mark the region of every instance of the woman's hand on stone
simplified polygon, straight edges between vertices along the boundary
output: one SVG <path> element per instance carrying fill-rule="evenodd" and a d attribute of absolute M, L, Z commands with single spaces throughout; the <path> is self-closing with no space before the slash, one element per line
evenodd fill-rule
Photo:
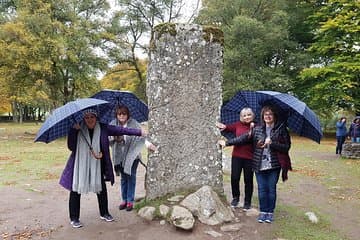
<path fill-rule="evenodd" d="M 226 127 L 226 125 L 222 123 L 218 122 L 216 123 L 216 127 L 220 129 L 222 132 Z"/>
<path fill-rule="evenodd" d="M 148 149 L 152 151 L 152 152 L 156 152 L 158 149 L 154 144 L 150 143 L 148 147 Z"/>
<path fill-rule="evenodd" d="M 220 140 L 218 140 L 218 144 L 222 147 L 225 147 L 226 145 L 226 141 L 222 139 Z"/>

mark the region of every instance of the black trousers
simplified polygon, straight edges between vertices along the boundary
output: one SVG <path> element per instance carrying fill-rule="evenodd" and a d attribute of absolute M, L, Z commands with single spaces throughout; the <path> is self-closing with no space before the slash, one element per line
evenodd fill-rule
<path fill-rule="evenodd" d="M 342 150 L 342 147 L 346 139 L 346 136 L 336 136 L 337 142 L 336 150 L 336 154 L 341 154 Z"/>
<path fill-rule="evenodd" d="M 251 201 L 253 192 L 253 179 L 252 160 L 235 157 L 232 157 L 231 164 L 231 182 L 232 194 L 233 198 L 239 198 L 240 196 L 240 188 L 239 184 L 242 170 L 244 170 L 244 184 L 245 192 L 244 201 L 244 205 L 251 205 Z"/>
<path fill-rule="evenodd" d="M 70 191 L 69 204 L 69 211 L 70 219 L 71 221 L 75 220 L 79 220 L 80 216 L 80 204 L 81 194 L 78 193 L 73 191 Z M 109 214 L 108 207 L 108 203 L 107 190 L 104 178 L 102 175 L 102 180 L 101 182 L 102 186 L 102 190 L 101 192 L 97 194 L 98 204 L 99 208 L 100 216 L 102 216 L 106 214 Z"/>

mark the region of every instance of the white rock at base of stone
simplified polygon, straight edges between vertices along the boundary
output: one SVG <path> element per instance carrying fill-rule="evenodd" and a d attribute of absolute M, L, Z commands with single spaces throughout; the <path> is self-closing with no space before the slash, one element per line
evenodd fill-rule
<path fill-rule="evenodd" d="M 142 208 L 141 208 L 138 213 L 139 216 L 149 221 L 152 221 L 154 218 L 155 211 L 156 209 L 154 207 L 150 206 L 146 206 Z"/>
<path fill-rule="evenodd" d="M 186 230 L 191 230 L 194 226 L 195 220 L 193 216 L 189 210 L 183 207 L 179 206 L 174 206 L 171 214 L 170 220 L 173 225 L 179 228 Z"/>

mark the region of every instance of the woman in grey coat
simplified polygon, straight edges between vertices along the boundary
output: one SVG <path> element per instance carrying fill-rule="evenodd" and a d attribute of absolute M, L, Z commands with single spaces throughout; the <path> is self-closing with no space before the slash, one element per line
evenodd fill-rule
<path fill-rule="evenodd" d="M 115 171 L 117 175 L 121 175 L 121 180 L 120 189 L 122 201 L 118 208 L 121 210 L 125 209 L 130 212 L 133 209 L 136 183 L 136 177 L 137 169 L 138 165 L 141 160 L 141 151 L 144 145 L 144 144 L 151 150 L 155 151 L 156 147 L 151 143 L 146 141 L 145 138 L 137 136 L 119 136 L 117 137 L 110 137 L 110 142 L 112 149 L 112 153 L 114 164 Z M 119 106 L 116 110 L 116 118 L 109 124 L 112 125 L 120 126 L 128 128 L 141 129 L 140 125 L 135 119 L 131 118 L 129 109 L 125 106 Z"/>

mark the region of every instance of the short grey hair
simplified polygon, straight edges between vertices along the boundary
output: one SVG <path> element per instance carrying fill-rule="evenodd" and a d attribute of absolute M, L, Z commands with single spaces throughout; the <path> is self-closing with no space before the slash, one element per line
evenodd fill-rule
<path fill-rule="evenodd" d="M 254 120 L 255 116 L 255 115 L 252 109 L 247 107 L 245 108 L 243 108 L 240 112 L 240 121 L 243 122 L 244 120 L 243 115 L 246 113 L 250 113 L 252 116 Z"/>

